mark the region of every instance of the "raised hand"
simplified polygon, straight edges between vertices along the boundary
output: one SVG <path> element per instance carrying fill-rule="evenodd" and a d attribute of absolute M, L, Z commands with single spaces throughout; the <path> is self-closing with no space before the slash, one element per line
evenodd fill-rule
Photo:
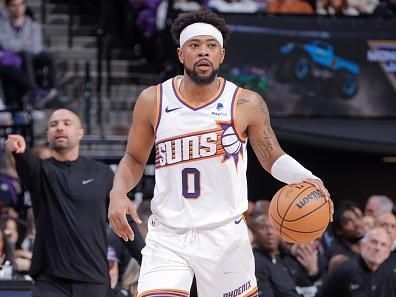
<path fill-rule="evenodd" d="M 26 142 L 23 136 L 14 134 L 10 134 L 12 135 L 8 135 L 5 145 L 6 150 L 10 152 L 14 152 L 20 154 L 24 153 L 26 149 Z"/>

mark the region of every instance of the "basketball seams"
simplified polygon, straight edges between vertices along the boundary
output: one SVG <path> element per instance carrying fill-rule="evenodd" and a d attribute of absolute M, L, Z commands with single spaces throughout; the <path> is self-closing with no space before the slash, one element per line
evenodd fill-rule
<path fill-rule="evenodd" d="M 316 230 L 310 231 L 301 231 L 290 228 L 286 226 L 283 226 L 283 228 L 285 228 L 287 230 L 298 233 L 304 233 L 302 234 L 307 233 L 307 234 L 309 233 L 313 233 L 318 232 L 326 228 L 327 228 L 328 224 L 324 225 L 326 226 L 320 228 Z M 270 214 L 271 218 L 273 219 L 276 224 L 280 225 L 280 223 L 275 219 L 271 213 Z M 276 229 L 279 231 L 281 230 Z"/>
<path fill-rule="evenodd" d="M 321 234 L 322 234 L 324 229 L 320 231 L 319 231 L 316 233 L 312 233 L 312 235 L 315 239 L 314 239 L 308 241 L 303 237 L 307 235 L 305 234 L 301 234 L 291 231 L 285 230 L 283 234 L 294 239 L 295 240 L 294 236 L 298 236 L 296 237 L 300 239 L 295 241 L 298 243 L 300 243 L 302 244 L 311 242 L 315 240 L 317 238 L 319 238 Z"/>
<path fill-rule="evenodd" d="M 310 231 L 301 231 L 295 230 L 285 226 L 283 228 L 289 231 L 296 232 L 294 233 L 308 234 L 315 233 L 327 228 L 327 223 L 325 226 L 320 228 L 316 230 Z"/>
<path fill-rule="evenodd" d="M 294 243 L 298 243 L 302 244 L 304 242 L 301 242 L 295 239 L 289 235 L 285 233 L 282 233 L 284 234 L 280 236 L 283 240 L 284 238 L 283 235 L 284 235 L 292 240 Z M 280 230 L 274 227 L 274 229 L 278 231 L 280 234 Z"/>
<path fill-rule="evenodd" d="M 286 211 L 283 216 L 284 217 L 280 216 L 282 219 L 282 221 L 280 225 L 280 234 L 282 237 L 282 232 L 283 224 L 285 220 L 285 216 L 286 217 L 288 212 L 297 198 L 301 195 L 307 190 L 315 186 L 312 185 L 310 186 L 309 186 L 301 191 L 291 202 L 286 210 Z"/>
<path fill-rule="evenodd" d="M 315 209 L 314 209 L 310 212 L 298 218 L 291 220 L 285 220 L 285 222 L 294 222 L 303 218 L 304 218 L 309 215 L 323 207 L 325 204 L 326 206 L 327 201 L 324 202 L 324 203 Z"/>

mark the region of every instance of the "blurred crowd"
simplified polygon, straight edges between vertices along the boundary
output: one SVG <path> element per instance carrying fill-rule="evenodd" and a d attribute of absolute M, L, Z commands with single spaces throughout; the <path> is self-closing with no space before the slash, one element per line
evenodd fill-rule
<path fill-rule="evenodd" d="M 23 109 L 28 104 L 38 109 L 44 107 L 57 96 L 58 92 L 57 87 L 57 77 L 55 61 L 53 55 L 45 49 L 42 27 L 34 18 L 32 11 L 28 9 L 28 3 L 24 0 L 6 0 L 0 7 L 0 96 L 2 106 L 15 109 Z"/>
<path fill-rule="evenodd" d="M 396 264 L 396 220 L 394 202 L 389 197 L 382 195 L 371 195 L 367 200 L 363 208 L 354 202 L 340 199 L 336 205 L 334 220 L 321 238 L 306 244 L 289 243 L 279 238 L 269 221 L 269 200 L 260 200 L 249 203 L 249 208 L 245 215 L 256 263 L 256 274 L 260 295 L 277 297 L 294 296 L 314 297 L 351 296 L 396 296 L 395 278 Z M 0 263 L 2 267 L 0 278 L 22 278 L 28 275 L 36 231 L 28 192 L 24 188 L 17 175 L 12 155 L 2 152 L 0 168 L 0 195 L 1 215 L 0 246 L 1 254 Z M 135 296 L 141 258 L 140 251 L 144 244 L 136 246 L 130 241 L 131 249 L 117 237 L 109 226 L 107 231 L 108 243 L 107 257 L 112 290 L 109 296 Z M 132 226 L 144 239 L 147 233 L 147 225 L 151 214 L 150 205 L 151 194 L 145 193 L 143 201 L 137 205 L 138 213 L 144 224 Z M 35 153 L 42 158 L 48 158 L 51 154 L 47 146 L 34 148 Z M 190 296 L 197 296 L 193 289 Z"/>

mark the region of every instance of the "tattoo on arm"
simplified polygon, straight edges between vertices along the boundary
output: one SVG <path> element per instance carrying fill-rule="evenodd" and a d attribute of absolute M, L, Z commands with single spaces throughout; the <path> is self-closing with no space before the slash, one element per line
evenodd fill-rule
<path fill-rule="evenodd" d="M 256 140 L 250 140 L 250 142 L 255 152 L 257 157 L 260 162 L 264 162 L 270 159 L 270 153 L 268 150 L 267 144 L 263 141 L 259 139 L 254 139 Z"/>
<path fill-rule="evenodd" d="M 266 113 L 266 108 L 264 100 L 260 98 L 256 108 L 257 110 L 255 111 L 259 114 L 266 114 L 267 118 L 269 116 L 268 114 L 268 110 Z"/>
<path fill-rule="evenodd" d="M 264 162 L 270 160 L 271 158 L 272 153 L 274 150 L 274 146 L 272 138 L 270 129 L 265 129 L 262 138 L 252 139 L 251 138 L 250 142 L 253 148 L 256 153 L 256 155 L 260 162 Z"/>
<path fill-rule="evenodd" d="M 272 129 L 270 125 L 269 114 L 265 107 L 264 100 L 263 104 L 259 103 L 257 113 L 263 113 L 264 115 L 263 119 L 264 123 L 264 128 L 262 134 L 258 138 L 250 139 L 250 142 L 256 154 L 256 155 L 260 162 L 265 162 L 271 159 L 272 154 L 277 144 L 276 138 Z"/>
<path fill-rule="evenodd" d="M 237 100 L 237 105 L 240 105 L 250 102 L 250 100 L 245 98 L 241 98 Z"/>

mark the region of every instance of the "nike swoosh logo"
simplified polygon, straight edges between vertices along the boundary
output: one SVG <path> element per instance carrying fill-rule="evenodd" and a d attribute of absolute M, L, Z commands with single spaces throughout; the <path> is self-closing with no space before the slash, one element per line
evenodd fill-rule
<path fill-rule="evenodd" d="M 235 220 L 234 222 L 235 224 L 239 224 L 242 220 L 243 218 L 238 219 L 240 220 Z"/>
<path fill-rule="evenodd" d="M 91 178 L 93 179 L 83 180 L 82 183 L 83 185 L 87 184 L 93 181 L 95 179 Z"/>
<path fill-rule="evenodd" d="M 181 107 L 172 108 L 166 107 L 165 111 L 168 113 L 176 110 L 181 109 Z"/>

